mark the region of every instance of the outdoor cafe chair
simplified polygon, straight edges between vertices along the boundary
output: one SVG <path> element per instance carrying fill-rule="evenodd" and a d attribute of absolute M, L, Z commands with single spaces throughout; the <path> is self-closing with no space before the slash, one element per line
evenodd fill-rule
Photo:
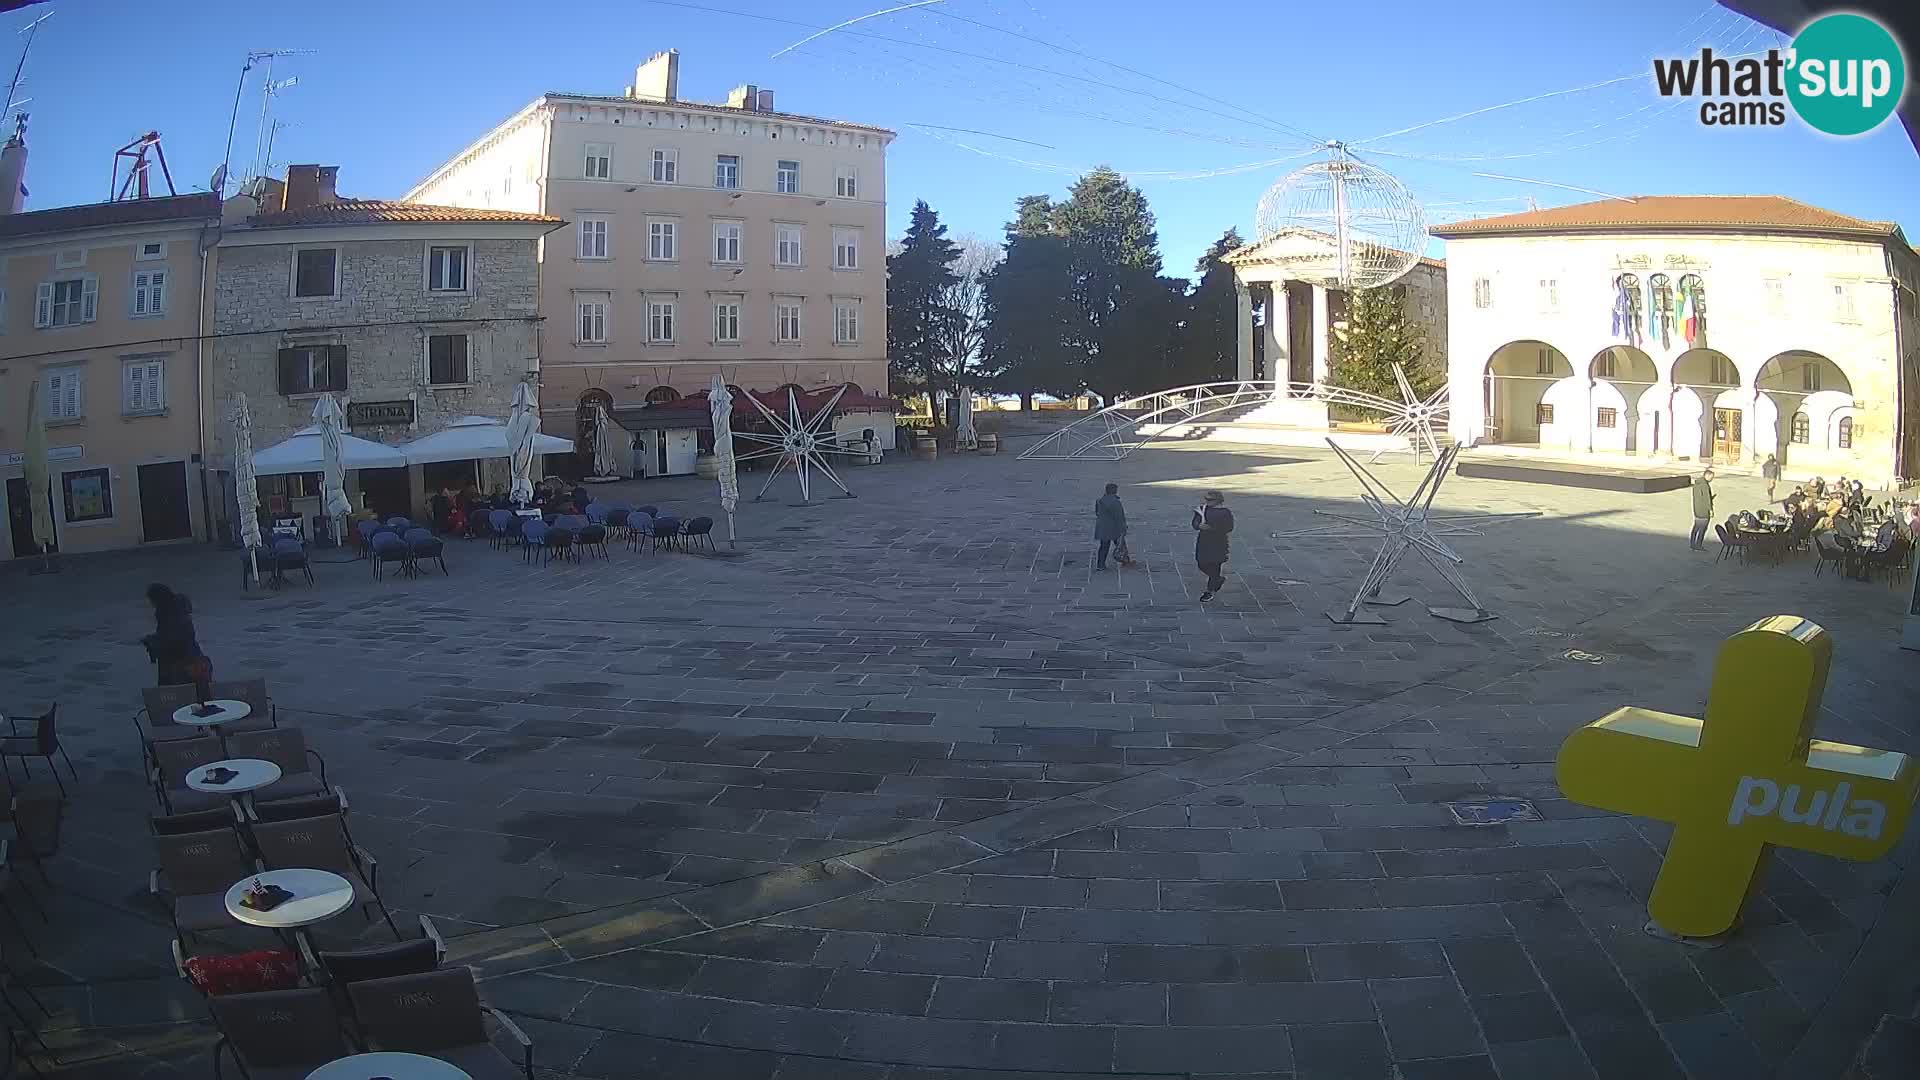
<path fill-rule="evenodd" d="M 626 517 L 626 536 L 628 551 L 636 550 L 651 537 L 654 518 L 636 509 Z"/>
<path fill-rule="evenodd" d="M 657 506 L 650 505 L 643 505 L 634 509 L 637 513 L 645 515 L 649 517 L 658 517 L 660 512 Z"/>
<path fill-rule="evenodd" d="M 339 814 L 269 822 L 254 821 L 250 829 L 256 847 L 265 863 L 273 869 L 313 868 L 338 874 L 352 885 L 355 902 L 369 920 L 375 906 L 398 941 L 402 937 L 377 889 L 377 859 L 352 841 Z"/>
<path fill-rule="evenodd" d="M 277 578 L 284 581 L 285 570 L 297 570 L 303 572 L 309 585 L 315 584 L 306 547 L 302 541 L 289 537 L 282 537 L 273 542 L 271 556 L 271 564 Z"/>
<path fill-rule="evenodd" d="M 396 562 L 400 564 L 402 572 L 409 575 L 413 574 L 412 549 L 399 534 L 391 532 L 376 533 L 373 539 L 372 569 L 374 580 L 381 580 L 385 563 Z"/>
<path fill-rule="evenodd" d="M 511 541 L 514 523 L 518 520 L 510 510 L 495 509 L 488 512 L 486 519 L 490 529 L 492 547 L 497 550 Z"/>
<path fill-rule="evenodd" d="M 266 731 L 232 734 L 224 740 L 229 757 L 270 761 L 281 770 L 281 778 L 253 795 L 256 801 L 327 795 L 331 789 L 327 782 L 324 760 L 318 752 L 308 747 L 300 728 L 290 726 Z"/>
<path fill-rule="evenodd" d="M 714 522 L 711 517 L 699 516 L 690 520 L 683 526 L 682 533 L 685 543 L 695 545 L 704 544 L 707 549 L 716 550 L 711 537 Z"/>
<path fill-rule="evenodd" d="M 238 833 L 230 826 L 198 832 L 153 837 L 159 866 L 149 874 L 149 892 L 156 897 L 166 894 L 171 897 L 171 918 L 176 937 L 194 938 L 198 933 L 230 930 L 243 925 L 228 912 L 224 894 L 235 883 L 258 872 L 258 867 L 246 855 Z"/>
<path fill-rule="evenodd" d="M 402 533 L 413 526 L 411 520 L 404 516 L 395 515 L 386 519 L 384 523 L 387 527 Z"/>
<path fill-rule="evenodd" d="M 584 514 L 590 524 L 606 524 L 612 508 L 609 504 L 597 501 L 589 504 L 584 510 Z"/>
<path fill-rule="evenodd" d="M 575 535 L 572 529 L 557 522 L 545 531 L 543 565 L 556 558 L 566 561 L 578 559 L 574 543 Z"/>
<path fill-rule="evenodd" d="M 680 535 L 681 523 L 678 518 L 663 515 L 654 517 L 650 533 L 653 545 L 656 550 L 663 544 L 671 550 L 676 545 L 676 538 Z"/>
<path fill-rule="evenodd" d="M 1746 550 L 1744 541 L 1737 538 L 1736 533 L 1731 530 L 1723 523 L 1715 523 L 1714 529 L 1717 536 L 1723 546 L 1719 555 L 1714 561 L 1718 562 L 1737 555 L 1741 562 L 1745 562 Z"/>
<path fill-rule="evenodd" d="M 151 748 L 154 743 L 199 737 L 205 733 L 201 729 L 177 724 L 173 719 L 174 710 L 197 701 L 197 689 L 190 684 L 142 688 L 143 708 L 133 714 L 132 719 L 142 746 L 142 755 L 149 770 L 153 764 Z"/>
<path fill-rule="evenodd" d="M 603 557 L 610 557 L 607 548 L 608 527 L 604 524 L 590 523 L 576 531 L 575 542 L 577 548 L 589 551 L 596 551 Z"/>
<path fill-rule="evenodd" d="M 240 680 L 213 681 L 209 686 L 210 696 L 215 699 L 239 700 L 249 705 L 250 711 L 248 716 L 239 720 L 223 723 L 220 727 L 221 734 L 228 735 L 238 732 L 266 730 L 277 726 L 277 707 L 270 697 L 264 677 Z"/>
<path fill-rule="evenodd" d="M 520 531 L 523 558 L 530 564 L 534 557 L 535 552 L 539 550 L 544 560 L 546 551 L 546 538 L 551 527 L 541 520 L 536 518 L 523 519 Z"/>
<path fill-rule="evenodd" d="M 453 966 L 422 973 L 350 983 L 347 988 L 357 1026 L 367 1045 L 372 1049 L 419 1053 L 439 1058 L 464 1071 L 473 1080 L 512 1080 L 523 1072 L 526 1080 L 533 1080 L 533 1043 L 508 1017 L 480 1001 L 471 968 Z M 520 1047 L 523 1056 L 519 1067 L 491 1043 L 485 1022 L 488 1016 Z"/>
<path fill-rule="evenodd" d="M 221 1080 L 221 1050 L 231 1055 L 245 1080 L 302 1080 L 322 1065 L 353 1054 L 338 1008 L 325 987 L 301 988 L 210 996 L 206 1003 L 222 1036 L 214 1048 L 214 1076 Z"/>
<path fill-rule="evenodd" d="M 56 754 L 66 763 L 70 774 L 78 780 L 69 756 L 60 742 L 57 731 L 58 703 L 53 703 L 45 713 L 33 719 L 33 734 L 0 737 L 0 768 L 4 768 L 7 781 L 11 786 L 10 759 L 19 758 L 27 778 L 31 779 L 30 758 L 44 757 L 63 796 L 65 792 L 54 758 Z"/>
<path fill-rule="evenodd" d="M 168 814 L 175 814 L 220 808 L 228 805 L 230 799 L 221 793 L 196 791 L 185 786 L 185 776 L 195 768 L 230 758 L 229 754 L 218 737 L 208 734 L 196 738 L 155 743 L 150 748 L 153 767 L 150 777 L 157 802 Z"/>
<path fill-rule="evenodd" d="M 421 560 L 432 559 L 438 562 L 445 576 L 450 574 L 444 561 L 444 542 L 425 528 L 415 527 L 406 531 L 403 538 L 411 550 L 415 566 L 418 567 Z"/>
<path fill-rule="evenodd" d="M 1827 546 L 1822 537 L 1817 534 L 1812 538 L 1817 558 L 1814 573 L 1817 578 L 1827 566 L 1831 565 L 1837 573 L 1844 573 L 1844 565 L 1847 553 L 1841 548 Z"/>

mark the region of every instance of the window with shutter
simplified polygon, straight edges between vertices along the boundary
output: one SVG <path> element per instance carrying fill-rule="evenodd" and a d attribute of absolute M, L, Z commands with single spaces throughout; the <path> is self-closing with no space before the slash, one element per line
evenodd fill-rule
<path fill-rule="evenodd" d="M 72 420 L 83 418 L 82 372 L 76 368 L 50 370 L 46 377 L 47 405 L 45 416 L 49 420 Z"/>
<path fill-rule="evenodd" d="M 35 327 L 63 327 L 94 321 L 97 304 L 97 280 L 89 276 L 44 282 L 39 285 L 36 300 Z"/>
<path fill-rule="evenodd" d="M 345 345 L 308 345 L 280 349 L 278 355 L 278 381 L 280 394 L 291 396 L 344 391 L 347 387 L 347 351 Z"/>
<path fill-rule="evenodd" d="M 331 248 L 299 250 L 295 252 L 293 296 L 297 298 L 328 298 L 336 295 L 337 289 L 338 251 Z"/>
<path fill-rule="evenodd" d="M 165 309 L 166 270 L 155 269 L 134 272 L 133 280 L 132 314 L 137 317 L 153 316 L 163 314 Z"/>
<path fill-rule="evenodd" d="M 428 384 L 433 385 L 458 385 L 470 382 L 469 363 L 469 336 L 464 334 L 429 335 L 428 342 Z"/>
<path fill-rule="evenodd" d="M 123 412 L 130 415 L 157 413 L 165 409 L 165 361 L 160 359 L 141 358 L 127 361 L 124 365 L 125 381 L 125 396 Z"/>

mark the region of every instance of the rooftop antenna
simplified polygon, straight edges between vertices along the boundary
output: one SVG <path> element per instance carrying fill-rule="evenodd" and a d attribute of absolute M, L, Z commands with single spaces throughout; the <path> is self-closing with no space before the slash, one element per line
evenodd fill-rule
<path fill-rule="evenodd" d="M 7 92 L 5 110 L 0 116 L 10 115 L 17 106 L 25 103 L 25 100 L 17 99 L 15 95 L 21 83 L 25 64 L 39 26 L 52 16 L 56 12 L 48 11 L 19 30 L 27 35 L 27 40 L 20 55 Z"/>
<path fill-rule="evenodd" d="M 260 61 L 312 50 L 255 50 L 247 53 L 238 77 L 223 157 L 223 163 L 213 176 L 217 183 L 213 185 L 216 193 L 223 198 L 230 175 L 231 153 L 240 100 L 243 93 L 247 75 Z"/>
<path fill-rule="evenodd" d="M 297 76 L 275 81 L 272 77 L 272 57 L 266 61 L 265 79 L 262 89 L 262 105 L 256 133 L 256 149 L 250 174 L 256 176 L 264 175 L 269 166 L 267 159 L 275 125 L 270 114 L 272 100 L 281 93 L 297 84 Z"/>

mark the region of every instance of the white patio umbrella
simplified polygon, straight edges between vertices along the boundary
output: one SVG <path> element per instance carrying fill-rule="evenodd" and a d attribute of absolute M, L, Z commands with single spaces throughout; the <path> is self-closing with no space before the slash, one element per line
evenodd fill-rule
<path fill-rule="evenodd" d="M 54 542 L 45 415 L 41 400 L 42 380 L 35 379 L 30 385 L 28 400 L 26 437 L 24 450 L 23 475 L 28 487 L 32 534 L 36 550 L 42 557 L 42 563 L 36 572 L 50 572 L 55 568 L 48 553 Z"/>
<path fill-rule="evenodd" d="M 236 500 L 238 505 L 240 537 L 249 554 L 249 569 L 255 586 L 259 584 L 256 550 L 262 542 L 258 519 L 259 504 L 252 445 L 253 441 L 250 411 L 245 393 L 237 393 L 233 415 Z"/>
<path fill-rule="evenodd" d="M 410 464 L 506 458 L 512 458 L 508 426 L 501 420 L 478 416 L 467 416 L 453 422 L 441 430 L 406 443 L 396 448 Z M 534 439 L 535 455 L 572 453 L 575 447 L 572 441 L 536 432 Z"/>
<path fill-rule="evenodd" d="M 333 393 L 322 394 L 315 407 L 313 415 L 321 440 L 322 503 L 325 514 L 335 522 L 335 536 L 344 536 L 344 530 L 337 522 L 353 511 L 344 487 L 345 469 L 342 452 L 342 441 L 345 436 L 345 417 Z"/>
<path fill-rule="evenodd" d="M 509 449 L 511 468 L 511 482 L 510 497 L 517 505 L 524 506 L 533 500 L 531 474 L 538 423 L 537 408 L 530 385 L 522 381 L 516 388 L 507 429 L 507 444 Z"/>
<path fill-rule="evenodd" d="M 728 520 L 728 536 L 730 548 L 735 546 L 735 515 L 739 494 L 730 420 L 732 396 L 721 376 L 714 375 L 708 394 L 708 403 L 711 411 L 714 436 L 714 452 L 717 464 L 716 475 L 720 492 L 720 501 Z"/>
<path fill-rule="evenodd" d="M 958 395 L 958 424 L 956 434 L 956 443 L 959 448 L 972 449 L 976 447 L 978 437 L 974 420 L 973 396 L 970 390 L 962 388 L 955 391 Z"/>
<path fill-rule="evenodd" d="M 614 451 L 614 437 L 615 425 L 605 405 L 596 405 L 595 414 L 594 455 L 593 470 L 596 477 L 606 477 L 622 475 Z"/>

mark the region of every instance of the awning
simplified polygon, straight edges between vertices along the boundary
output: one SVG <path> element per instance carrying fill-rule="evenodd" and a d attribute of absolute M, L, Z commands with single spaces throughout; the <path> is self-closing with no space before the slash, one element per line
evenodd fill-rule
<path fill-rule="evenodd" d="M 636 433 L 649 430 L 712 430 L 713 423 L 710 410 L 706 409 L 704 391 L 697 408 L 685 407 L 686 398 L 669 405 L 654 405 L 639 407 L 616 408 L 612 414 L 615 424 L 628 431 Z"/>
<path fill-rule="evenodd" d="M 510 457 L 506 425 L 499 421 L 479 416 L 468 416 L 458 420 L 442 430 L 404 444 L 396 450 L 411 464 Z M 535 454 L 571 453 L 575 446 L 570 440 L 535 433 Z"/>
<path fill-rule="evenodd" d="M 309 426 L 287 439 L 254 454 L 255 475 L 283 475 L 299 473 L 317 473 L 322 471 L 322 438 L 317 426 Z M 341 461 L 346 470 L 404 467 L 409 464 L 408 458 L 398 449 L 377 442 L 342 434 L 341 439 Z"/>

